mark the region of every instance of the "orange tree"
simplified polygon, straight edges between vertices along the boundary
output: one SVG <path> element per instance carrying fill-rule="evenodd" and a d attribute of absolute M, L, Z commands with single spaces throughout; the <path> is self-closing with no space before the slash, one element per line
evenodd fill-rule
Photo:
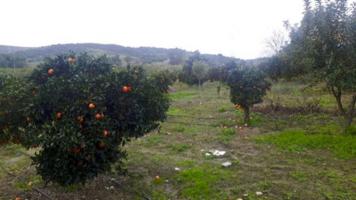
<path fill-rule="evenodd" d="M 30 99 L 32 95 L 31 90 L 27 89 L 30 88 L 30 84 L 23 79 L 14 77 L 10 75 L 0 75 L 0 144 L 5 144 L 10 142 L 15 143 L 20 143 L 24 141 L 22 139 L 25 134 L 24 127 L 26 127 L 28 119 L 24 114 L 26 111 L 27 105 L 29 105 Z"/>
<path fill-rule="evenodd" d="M 154 73 L 151 77 L 152 81 L 155 83 L 162 92 L 167 93 L 169 89 L 169 86 L 173 84 L 177 79 L 175 73 L 168 70 L 163 70 L 165 71 L 161 71 Z"/>
<path fill-rule="evenodd" d="M 227 83 L 230 88 L 230 96 L 231 102 L 235 104 L 237 108 L 241 108 L 244 112 L 244 123 L 249 124 L 250 120 L 250 110 L 253 105 L 262 102 L 262 98 L 266 93 L 266 91 L 270 89 L 271 84 L 265 80 L 265 76 L 260 70 L 251 68 L 237 68 L 231 72 L 227 80 Z"/>
<path fill-rule="evenodd" d="M 64 185 L 83 183 L 99 174 L 110 170 L 112 165 L 116 163 L 119 169 L 126 154 L 121 147 L 132 138 L 140 137 L 157 127 L 166 117 L 166 112 L 169 106 L 169 101 L 167 97 L 153 79 L 149 79 L 141 68 L 134 67 L 118 72 L 113 72 L 112 67 L 107 61 L 106 57 L 94 58 L 86 54 L 77 57 L 71 56 L 59 56 L 53 59 L 48 59 L 35 70 L 29 78 L 33 95 L 30 102 L 25 106 L 26 124 L 22 144 L 29 148 L 35 146 L 41 147 L 39 151 L 33 158 L 33 163 L 45 182 L 54 182 Z"/>

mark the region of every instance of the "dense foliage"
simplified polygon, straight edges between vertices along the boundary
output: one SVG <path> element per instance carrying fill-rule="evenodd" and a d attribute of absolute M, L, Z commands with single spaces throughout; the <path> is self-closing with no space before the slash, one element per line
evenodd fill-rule
<path fill-rule="evenodd" d="M 350 125 L 355 114 L 356 94 L 356 10 L 355 6 L 348 8 L 348 0 L 340 0 L 324 2 L 316 0 L 314 8 L 311 1 L 305 0 L 305 14 L 300 26 L 292 27 L 290 33 L 291 40 L 289 45 L 285 46 L 284 53 L 288 58 L 290 68 L 288 70 L 295 75 L 302 74 L 307 74 L 310 78 L 310 82 L 321 82 L 325 83 L 329 91 L 335 97 L 340 112 L 346 119 L 346 126 Z M 346 108 L 342 100 L 344 94 L 349 94 L 351 97 L 350 103 Z"/>
<path fill-rule="evenodd" d="M 230 96 L 231 102 L 235 104 L 237 109 L 242 109 L 244 112 L 244 123 L 249 123 L 250 119 L 250 108 L 255 104 L 263 102 L 263 97 L 270 88 L 270 83 L 265 80 L 265 75 L 259 70 L 249 67 L 244 68 L 237 68 L 233 71 L 232 71 L 227 80 L 227 84 L 229 85 L 230 89 Z"/>
<path fill-rule="evenodd" d="M 40 146 L 40 151 L 33 157 L 33 161 L 39 173 L 46 182 L 52 181 L 64 185 L 76 183 L 83 183 L 99 174 L 109 170 L 114 162 L 120 164 L 126 153 L 120 148 L 131 138 L 140 137 L 159 126 L 159 122 L 165 119 L 169 104 L 167 96 L 162 92 L 161 87 L 164 83 L 159 83 L 147 77 L 142 68 L 132 67 L 120 72 L 115 73 L 105 57 L 96 58 L 83 54 L 77 58 L 73 56 L 59 56 L 54 59 L 49 59 L 35 70 L 28 80 L 31 84 L 33 96 L 28 104 L 21 106 L 21 111 L 27 111 L 17 116 L 26 115 L 26 124 L 23 128 L 26 135 L 22 144 L 27 147 Z"/>
<path fill-rule="evenodd" d="M 157 86 L 161 91 L 162 92 L 167 93 L 169 90 L 169 86 L 173 84 L 177 79 L 176 73 L 172 72 L 168 70 L 163 70 L 165 71 L 160 71 L 153 74 L 151 78 L 152 80 Z"/>
<path fill-rule="evenodd" d="M 23 139 L 25 134 L 24 127 L 26 127 L 28 119 L 25 115 L 27 108 L 30 103 L 30 99 L 32 95 L 29 85 L 25 80 L 7 75 L 0 75 L 0 144 L 11 142 L 16 143 L 24 142 Z"/>

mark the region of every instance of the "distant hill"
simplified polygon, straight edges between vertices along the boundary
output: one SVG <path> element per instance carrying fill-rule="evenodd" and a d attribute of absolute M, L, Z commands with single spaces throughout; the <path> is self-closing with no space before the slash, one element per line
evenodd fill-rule
<path fill-rule="evenodd" d="M 60 44 L 41 47 L 20 47 L 0 45 L 0 54 L 8 54 L 16 57 L 25 58 L 27 62 L 40 62 L 46 57 L 52 57 L 59 54 L 67 53 L 71 51 L 76 53 L 87 52 L 94 55 L 101 55 L 105 54 L 111 56 L 120 55 L 121 59 L 128 59 L 133 60 L 139 63 L 148 63 L 168 61 L 172 64 L 182 64 L 185 60 L 196 52 L 191 52 L 176 48 L 172 49 L 149 47 L 140 47 L 136 48 L 130 47 L 125 47 L 120 45 L 108 44 L 84 43 L 80 43 L 76 44 Z M 238 62 L 242 60 L 230 57 L 226 57 L 222 55 L 205 54 L 201 54 L 209 63 L 210 65 L 217 66 L 221 65 L 229 61 L 233 60 Z"/>
<path fill-rule="evenodd" d="M 27 47 L 20 47 L 12 46 L 0 45 L 0 54 L 7 54 L 16 52 L 28 49 Z"/>

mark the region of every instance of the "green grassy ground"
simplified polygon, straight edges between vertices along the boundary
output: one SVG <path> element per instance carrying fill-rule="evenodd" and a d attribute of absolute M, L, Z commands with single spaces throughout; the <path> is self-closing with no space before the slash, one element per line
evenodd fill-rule
<path fill-rule="evenodd" d="M 8 171 L 0 170 L 0 199 L 13 199 L 17 196 L 32 199 L 46 199 L 33 188 L 38 188 L 55 199 L 177 199 L 273 199 L 356 199 L 356 178 L 355 137 L 351 131 L 347 134 L 342 133 L 339 118 L 332 114 L 320 112 L 307 114 L 284 112 L 252 112 L 252 127 L 242 127 L 242 112 L 234 110 L 233 106 L 229 101 L 228 92 L 225 88 L 219 97 L 216 93 L 216 83 L 205 83 L 201 98 L 196 87 L 189 87 L 179 83 L 174 86 L 178 91 L 171 94 L 172 103 L 167 121 L 163 123 L 160 132 L 153 132 L 142 138 L 132 141 L 126 148 L 128 155 L 126 165 L 129 173 L 125 176 L 118 175 L 114 172 L 103 175 L 84 186 L 74 186 L 63 188 L 51 184 L 45 187 L 40 178 L 35 174 L 35 170 L 27 156 L 23 154 L 25 150 L 18 146 L 7 146 L 0 149 L 0 165 Z M 296 83 L 289 85 L 277 85 L 268 96 L 262 107 L 268 105 L 267 100 L 272 96 L 278 96 L 289 105 L 303 106 L 293 98 L 301 95 L 293 87 Z M 328 109 L 334 109 L 334 104 L 329 95 L 322 93 L 320 97 Z M 220 157 L 206 155 L 211 150 L 223 150 L 227 153 Z M 233 164 L 229 167 L 223 167 L 221 164 L 228 161 Z"/>

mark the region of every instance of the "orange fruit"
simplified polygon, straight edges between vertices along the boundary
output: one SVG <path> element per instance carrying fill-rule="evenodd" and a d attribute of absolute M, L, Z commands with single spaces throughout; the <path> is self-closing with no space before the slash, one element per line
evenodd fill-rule
<path fill-rule="evenodd" d="M 93 103 L 89 103 L 88 106 L 89 109 L 95 109 L 96 107 L 97 106 Z"/>
<path fill-rule="evenodd" d="M 47 72 L 49 76 L 55 75 L 54 74 L 54 69 L 53 68 L 49 68 Z"/>
<path fill-rule="evenodd" d="M 103 132 L 103 136 L 106 137 L 107 137 L 111 134 L 110 133 L 106 128 Z"/>
<path fill-rule="evenodd" d="M 122 91 L 123 93 L 127 93 L 131 92 L 132 88 L 129 86 L 126 85 L 122 87 Z"/>
<path fill-rule="evenodd" d="M 62 118 L 63 114 L 61 112 L 57 112 L 56 115 L 56 119 L 58 120 Z"/>
<path fill-rule="evenodd" d="M 84 117 L 82 116 L 78 116 L 77 119 L 78 122 L 82 124 L 84 121 Z"/>
<path fill-rule="evenodd" d="M 104 117 L 103 113 L 96 113 L 95 117 L 97 121 L 98 120 L 102 120 Z"/>

